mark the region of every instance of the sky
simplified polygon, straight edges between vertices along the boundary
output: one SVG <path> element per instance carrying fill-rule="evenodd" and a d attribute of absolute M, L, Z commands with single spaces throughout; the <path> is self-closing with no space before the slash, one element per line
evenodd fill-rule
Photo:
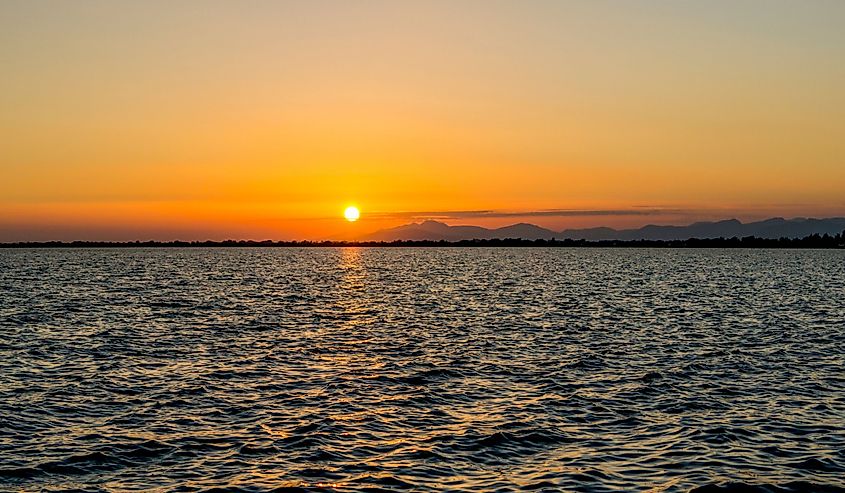
<path fill-rule="evenodd" d="M 386 227 L 433 218 L 452 224 L 497 226 L 524 221 L 556 229 L 593 226 L 628 227 L 733 218 L 845 216 L 845 1 L 493 1 L 179 1 L 80 1 L 3 0 L 0 13 L 0 240 L 349 239 Z M 342 218 L 348 205 L 358 205 L 362 219 L 352 224 Z"/>

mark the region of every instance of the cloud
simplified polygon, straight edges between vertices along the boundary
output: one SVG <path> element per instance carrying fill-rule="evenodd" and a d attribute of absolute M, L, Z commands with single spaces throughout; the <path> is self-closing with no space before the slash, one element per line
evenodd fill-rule
<path fill-rule="evenodd" d="M 644 216 L 667 215 L 682 215 L 691 212 L 680 209 L 648 208 L 633 208 L 631 209 L 551 209 L 520 211 L 474 210 L 440 211 L 426 211 L 380 212 L 369 213 L 368 217 L 382 219 L 460 219 L 485 218 L 534 217 L 579 217 L 612 216 Z"/>

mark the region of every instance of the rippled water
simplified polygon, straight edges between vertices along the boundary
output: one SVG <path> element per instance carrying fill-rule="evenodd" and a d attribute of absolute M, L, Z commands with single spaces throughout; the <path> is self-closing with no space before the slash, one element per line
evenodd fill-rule
<path fill-rule="evenodd" d="M 443 248 L 439 249 L 254 249 L 4 250 L 0 260 L 0 488 L 30 490 L 52 489 L 197 491 L 220 487 L 259 491 L 276 489 L 508 491 L 512 490 L 635 491 L 740 490 L 743 485 L 769 485 L 769 491 L 842 491 L 845 469 L 845 251 L 823 251 Z"/>

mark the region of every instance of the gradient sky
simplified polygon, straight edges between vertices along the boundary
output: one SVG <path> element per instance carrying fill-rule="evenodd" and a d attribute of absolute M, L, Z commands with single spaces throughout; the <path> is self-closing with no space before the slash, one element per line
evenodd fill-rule
<path fill-rule="evenodd" d="M 0 13 L 0 241 L 62 239 L 345 238 L 427 217 L 490 226 L 526 221 L 552 228 L 684 223 L 700 219 L 845 215 L 845 1 L 444 1 L 161 2 L 3 0 Z M 342 210 L 351 202 L 362 208 L 362 220 L 351 225 L 342 219 Z"/>

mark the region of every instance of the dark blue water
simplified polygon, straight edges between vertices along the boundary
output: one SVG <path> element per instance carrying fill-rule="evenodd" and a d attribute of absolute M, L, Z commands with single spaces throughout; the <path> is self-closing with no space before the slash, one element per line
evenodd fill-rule
<path fill-rule="evenodd" d="M 292 249 L 0 250 L 0 490 L 167 491 L 309 489 L 351 491 L 691 491 L 842 491 L 845 474 L 845 251 L 509 249 Z"/>

